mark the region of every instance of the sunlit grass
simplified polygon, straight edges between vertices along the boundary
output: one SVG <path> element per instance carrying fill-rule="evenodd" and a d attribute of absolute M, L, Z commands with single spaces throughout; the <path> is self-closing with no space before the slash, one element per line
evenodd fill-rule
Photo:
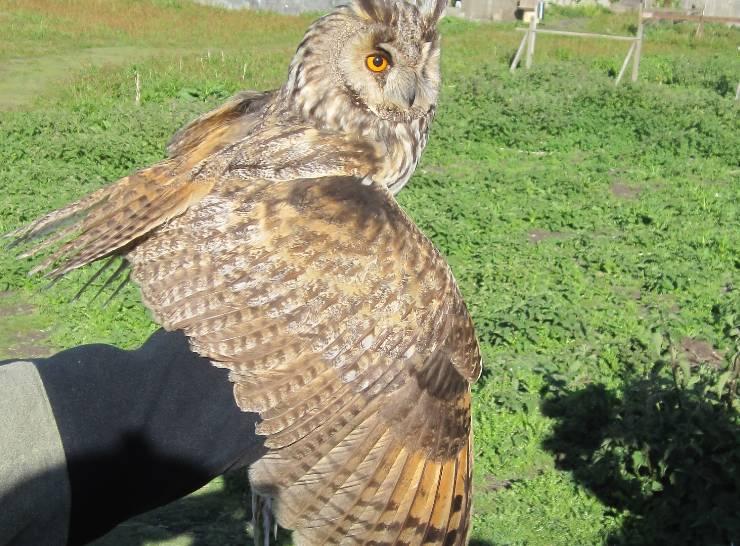
<path fill-rule="evenodd" d="M 738 30 L 707 26 L 703 38 L 695 39 L 691 25 L 651 25 L 648 29 L 639 83 L 615 89 L 613 80 L 628 44 L 580 38 L 540 36 L 533 70 L 509 73 L 508 66 L 522 35 L 512 24 L 484 24 L 448 19 L 442 22 L 444 80 L 438 115 L 423 162 L 399 200 L 450 261 L 475 321 L 484 352 L 485 372 L 475 391 L 476 475 L 474 538 L 489 544 L 607 544 L 696 543 L 698 537 L 733 537 L 737 499 L 725 491 L 737 485 L 738 452 L 725 446 L 739 429 L 731 376 L 740 312 L 737 284 L 740 200 L 740 110 L 735 100 Z M 18 59 L 39 70 L 13 71 L 0 85 L 0 99 L 33 90 L 0 116 L 0 233 L 162 157 L 165 142 L 179 126 L 242 88 L 263 89 L 278 86 L 309 18 L 225 11 L 181 2 L 0 0 L 0 35 L 13 31 L 14 40 L 0 42 L 0 63 Z M 53 349 L 97 341 L 135 347 L 155 328 L 130 285 L 106 310 L 88 300 L 69 302 L 90 272 L 77 272 L 43 293 L 45 281 L 25 276 L 29 266 L 0 251 L 0 290 L 12 294 L 13 313 L 0 302 L 0 343 L 19 332 L 51 327 L 46 343 Z M 212 545 L 234 543 L 245 538 L 242 489 L 191 498 L 129 524 L 105 544 L 154 543 L 172 539 Z M 637 17 L 583 9 L 548 11 L 546 26 L 629 35 Z M 722 357 L 688 362 L 686 339 L 704 341 Z M 142 80 L 142 104 L 134 105 L 134 74 Z M 237 515 L 219 521 L 215 515 L 224 504 Z M 683 480 L 696 475 L 706 480 L 701 486 Z M 696 522 L 711 510 L 713 522 Z"/>

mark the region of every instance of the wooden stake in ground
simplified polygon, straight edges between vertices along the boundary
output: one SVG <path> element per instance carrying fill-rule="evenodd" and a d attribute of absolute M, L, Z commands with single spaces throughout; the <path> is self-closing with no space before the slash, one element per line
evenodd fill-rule
<path fill-rule="evenodd" d="M 536 38 L 537 16 L 536 12 L 534 12 L 531 17 L 528 35 L 528 40 L 527 53 L 525 63 L 525 68 L 529 69 L 532 65 L 535 47 Z"/>
<path fill-rule="evenodd" d="M 135 74 L 135 103 L 136 105 L 140 105 L 141 97 L 141 84 L 140 75 L 138 71 Z"/>
<path fill-rule="evenodd" d="M 526 49 L 526 58 L 525 67 L 528 68 L 532 65 L 537 33 L 556 35 L 593 38 L 600 38 L 621 41 L 630 41 L 631 45 L 617 80 L 617 85 L 625 73 L 630 60 L 636 49 L 635 45 L 637 38 L 634 36 L 626 36 L 581 32 L 547 29 L 541 29 L 537 27 L 538 20 L 535 14 L 530 21 L 529 28 L 516 28 L 517 31 L 525 32 L 525 34 L 520 43 L 510 66 L 510 71 L 513 72 L 519 64 L 521 58 Z"/>
<path fill-rule="evenodd" d="M 636 82 L 639 75 L 639 68 L 641 56 L 644 30 L 643 17 L 643 2 L 641 2 L 639 10 L 637 32 L 635 44 L 634 59 L 632 70 L 631 82 Z"/>
<path fill-rule="evenodd" d="M 615 82 L 615 86 L 618 86 L 623 77 L 632 56 L 636 47 L 636 41 L 633 41 L 624 60 L 623 64 L 617 77 Z"/>
<path fill-rule="evenodd" d="M 529 32 L 527 31 L 523 37 L 517 50 L 511 65 L 510 67 L 510 71 L 513 72 L 519 64 L 521 56 L 524 50 L 525 46 L 528 41 L 529 37 Z"/>

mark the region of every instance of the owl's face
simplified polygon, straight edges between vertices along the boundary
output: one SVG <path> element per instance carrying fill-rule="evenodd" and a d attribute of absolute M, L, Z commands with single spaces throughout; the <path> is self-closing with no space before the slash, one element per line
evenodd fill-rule
<path fill-rule="evenodd" d="M 339 48 L 334 61 L 342 83 L 355 100 L 383 119 L 413 119 L 426 114 L 436 103 L 440 83 L 439 66 L 439 39 L 436 29 L 436 18 L 432 23 L 428 14 L 424 14 L 414 5 L 404 2 L 397 2 L 388 6 L 380 4 L 383 9 L 374 11 L 355 10 L 353 25 L 356 29 Z"/>
<path fill-rule="evenodd" d="M 417 4 L 399 0 L 357 0 L 352 4 L 340 8 L 314 23 L 309 29 L 294 58 L 286 86 L 306 116 L 316 118 L 331 125 L 346 126 L 342 119 L 351 113 L 356 120 L 362 111 L 370 118 L 391 121 L 408 121 L 428 115 L 435 106 L 440 85 L 439 64 L 439 39 L 436 26 L 446 4 L 446 0 L 418 0 Z"/>

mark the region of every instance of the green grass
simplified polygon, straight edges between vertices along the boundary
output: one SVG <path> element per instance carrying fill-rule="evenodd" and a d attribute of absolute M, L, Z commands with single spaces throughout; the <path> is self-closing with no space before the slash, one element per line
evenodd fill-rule
<path fill-rule="evenodd" d="M 450 261 L 475 320 L 485 359 L 485 373 L 475 388 L 476 490 L 473 544 L 525 545 L 629 544 L 738 544 L 740 457 L 737 389 L 740 313 L 740 109 L 733 97 L 738 77 L 739 30 L 707 25 L 700 41 L 689 24 L 649 25 L 639 83 L 614 89 L 613 80 L 627 50 L 626 44 L 558 37 L 538 37 L 534 69 L 510 74 L 506 68 L 522 36 L 509 24 L 478 24 L 449 19 L 442 22 L 444 83 L 438 116 L 422 165 L 398 199 Z M 0 103 L 7 110 L 0 114 L 0 232 L 5 232 L 162 156 L 165 141 L 180 125 L 240 89 L 278 86 L 309 18 L 230 12 L 180 2 L 0 0 L 0 34 L 12 29 L 16 38 L 0 45 Z M 82 271 L 42 292 L 43 280 L 25 276 L 29 266 L 2 252 L 0 264 L 0 356 L 9 356 L 19 333 L 44 330 L 46 347 L 61 348 L 94 341 L 136 347 L 155 328 L 140 304 L 136 287 L 129 287 L 105 309 L 88 299 L 68 302 L 90 273 Z M 216 481 L 210 489 L 126 524 L 104 540 L 104 544 L 231 544 L 246 536 L 243 483 L 229 488 Z M 546 26 L 621 34 L 634 32 L 635 17 L 594 10 L 551 10 Z M 142 105 L 133 104 L 135 72 L 142 77 Z M 39 71 L 17 71 L 27 61 Z M 60 72 L 54 56 L 69 60 Z M 19 88 L 33 91 L 16 101 Z"/>

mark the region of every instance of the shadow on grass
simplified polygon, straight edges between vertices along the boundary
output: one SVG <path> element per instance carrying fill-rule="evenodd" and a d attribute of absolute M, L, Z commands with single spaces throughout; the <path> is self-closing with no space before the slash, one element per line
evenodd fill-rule
<path fill-rule="evenodd" d="M 589 489 L 607 506 L 625 515 L 621 529 L 608 537 L 607 544 L 677 544 L 728 545 L 740 542 L 740 430 L 737 412 L 711 394 L 706 384 L 699 381 L 689 388 L 678 387 L 670 378 L 661 377 L 625 381 L 620 395 L 600 385 L 591 385 L 569 392 L 552 380 L 543 404 L 543 413 L 557 420 L 553 432 L 543 445 L 556 456 L 558 468 L 570 471 L 579 482 Z"/>
<path fill-rule="evenodd" d="M 251 522 L 251 495 L 245 470 L 229 473 L 215 480 L 198 492 L 159 508 L 138 516 L 120 525 L 102 538 L 91 544 L 94 546 L 139 546 L 165 543 L 169 546 L 205 546 L 248 545 L 252 544 Z M 291 545 L 290 533 L 279 528 L 277 540 L 272 539 L 271 544 L 278 545 Z"/>
<path fill-rule="evenodd" d="M 216 480 L 199 492 L 136 517 L 120 525 L 104 537 L 92 543 L 91 546 L 142 546 L 165 542 L 169 546 L 223 546 L 252 544 L 251 521 L 251 495 L 245 471 L 236 471 L 223 476 L 223 486 Z M 269 544 L 283 546 L 292 544 L 289 531 L 279 528 L 277 540 L 273 539 Z M 493 542 L 483 539 L 470 539 L 469 546 L 494 546 Z"/>

